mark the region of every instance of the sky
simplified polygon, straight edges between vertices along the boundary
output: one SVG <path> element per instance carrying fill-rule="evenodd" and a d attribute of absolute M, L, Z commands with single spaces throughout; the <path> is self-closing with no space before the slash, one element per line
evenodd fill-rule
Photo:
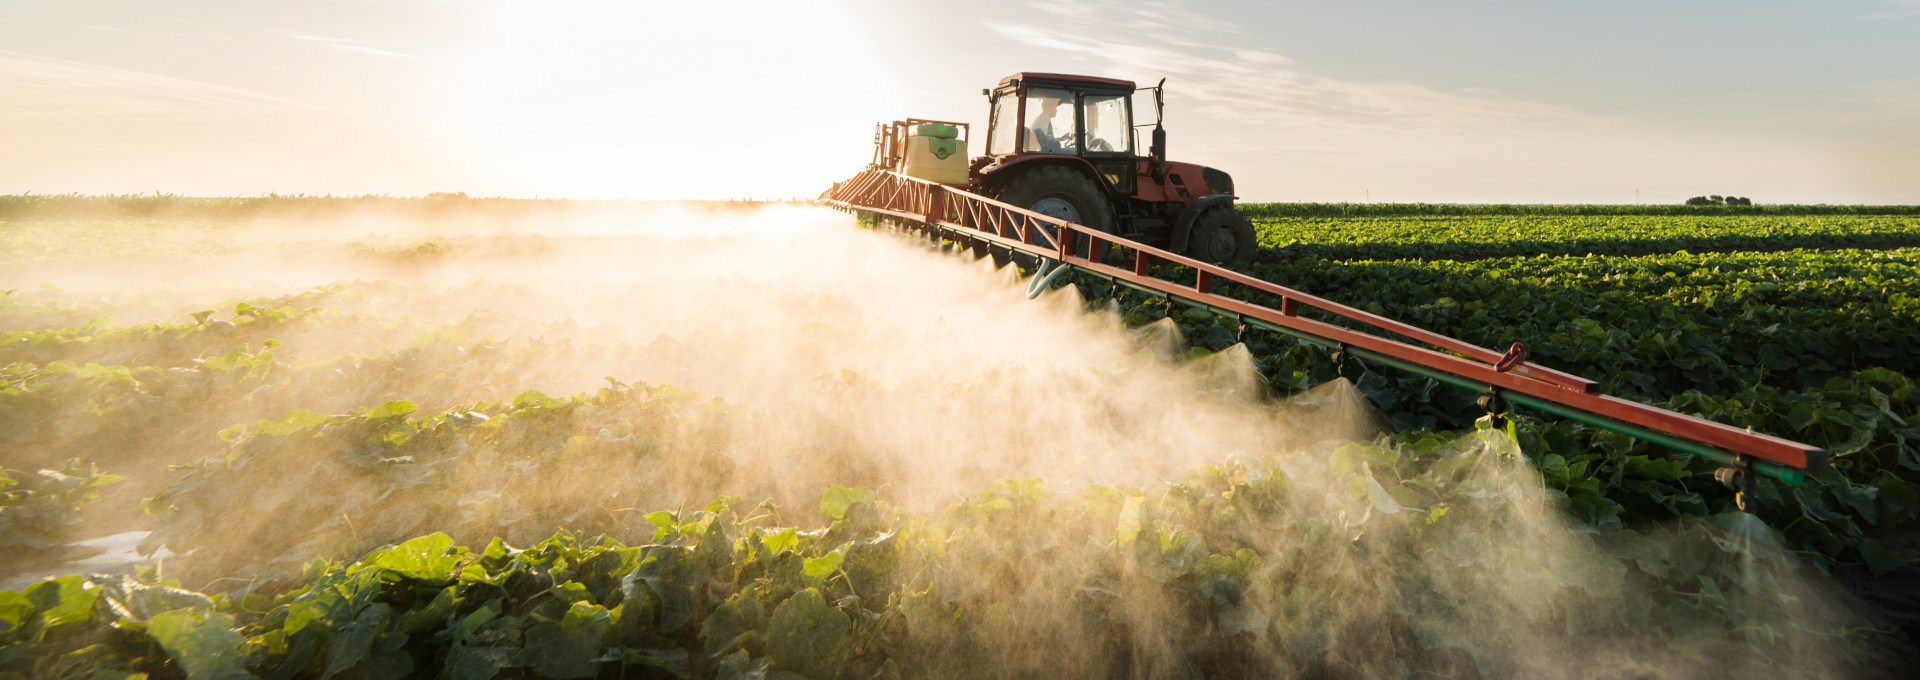
<path fill-rule="evenodd" d="M 867 0 L 690 2 L 394 0 L 0 2 L 0 193 L 358 194 L 673 199 L 807 199 L 865 166 L 876 122 L 911 117 L 968 121 L 983 133 L 988 105 L 980 90 L 1017 71 L 1081 73 L 1151 83 L 1165 77 L 1170 157 L 1226 170 L 1248 201 L 1675 203 L 1701 194 L 1744 195 L 1759 203 L 1920 204 L 1920 0 L 1777 0 L 1666 2 L 1347 2 L 990 0 L 938 3 Z"/>

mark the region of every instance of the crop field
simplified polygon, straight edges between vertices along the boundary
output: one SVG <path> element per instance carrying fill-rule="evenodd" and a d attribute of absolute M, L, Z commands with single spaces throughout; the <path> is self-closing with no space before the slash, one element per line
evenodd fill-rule
<path fill-rule="evenodd" d="M 1334 208 L 1316 212 L 1253 208 L 1248 211 L 1261 226 L 1261 245 L 1286 257 L 1332 259 L 1469 259 L 1555 255 L 1640 255 L 1694 252 L 1765 251 L 1862 247 L 1883 248 L 1920 246 L 1920 215 L 1897 210 L 1894 214 L 1797 214 L 1758 210 L 1748 214 L 1671 215 L 1660 209 L 1644 215 L 1621 211 L 1556 214 L 1493 213 L 1373 214 L 1342 216 Z"/>
<path fill-rule="evenodd" d="M 1072 281 L 1029 302 L 1020 272 L 856 227 L 854 217 L 801 205 L 392 199 L 0 197 L 0 677 L 581 678 L 1898 677 L 1898 660 L 1916 653 L 1920 493 L 1920 214 L 1908 209 L 1719 208 L 1683 213 L 1601 206 L 1250 206 L 1264 250 L 1245 272 L 1490 348 L 1525 341 L 1533 361 L 1600 381 L 1608 393 L 1828 448 L 1834 463 L 1796 488 L 1763 481 L 1756 514 L 1738 512 L 1709 461 L 1524 410 L 1505 429 L 1483 421 L 1472 394 L 1381 366 L 1344 381 L 1322 350 L 1204 313 Z"/>

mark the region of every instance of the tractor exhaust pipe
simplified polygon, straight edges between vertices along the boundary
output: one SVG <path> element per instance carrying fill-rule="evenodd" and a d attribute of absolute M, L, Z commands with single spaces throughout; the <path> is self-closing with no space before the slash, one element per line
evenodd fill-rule
<path fill-rule="evenodd" d="M 1163 127 L 1164 91 L 1165 78 L 1162 78 L 1153 88 L 1156 120 L 1149 149 L 1153 176 L 1158 183 L 1164 181 L 1164 166 L 1167 158 L 1166 135 Z"/>

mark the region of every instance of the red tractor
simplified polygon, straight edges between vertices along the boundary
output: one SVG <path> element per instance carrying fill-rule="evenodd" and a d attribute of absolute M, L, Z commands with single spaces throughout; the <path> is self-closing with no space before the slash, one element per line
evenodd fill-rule
<path fill-rule="evenodd" d="M 1194 164 L 1168 161 L 1162 120 L 1164 81 L 1151 88 L 1138 88 L 1130 81 L 1087 76 L 1022 72 L 1004 78 L 997 87 L 982 91 L 992 102 L 985 153 L 964 166 L 966 124 L 910 119 L 882 128 L 877 136 L 876 165 L 933 181 L 956 185 L 998 200 L 1204 261 L 1234 263 L 1250 261 L 1258 247 L 1251 222 L 1234 207 L 1233 182 L 1226 172 Z M 1148 147 L 1141 149 L 1132 103 L 1135 91 L 1152 90 L 1155 118 Z"/>

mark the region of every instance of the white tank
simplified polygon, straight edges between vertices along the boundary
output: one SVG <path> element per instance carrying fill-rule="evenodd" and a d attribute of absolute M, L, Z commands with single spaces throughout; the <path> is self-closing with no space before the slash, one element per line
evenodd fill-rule
<path fill-rule="evenodd" d="M 968 180 L 968 156 L 965 140 L 957 139 L 957 130 L 951 126 L 939 124 L 921 124 L 910 129 L 906 145 L 903 173 L 909 176 L 943 184 L 965 184 Z"/>

